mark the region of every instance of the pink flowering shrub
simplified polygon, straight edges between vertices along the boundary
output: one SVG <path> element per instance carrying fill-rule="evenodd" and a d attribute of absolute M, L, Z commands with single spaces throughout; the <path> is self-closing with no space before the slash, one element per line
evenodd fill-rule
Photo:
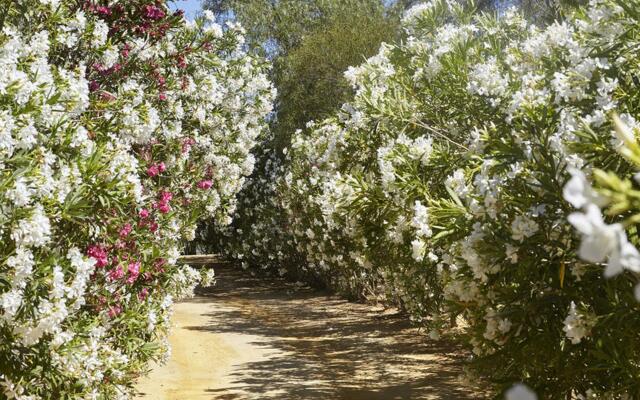
<path fill-rule="evenodd" d="M 138 0 L 114 1 L 21 0 L 2 3 L 0 45 L 0 236 L 0 397 L 12 399 L 127 398 L 135 378 L 146 370 L 146 363 L 167 353 L 165 337 L 172 298 L 188 295 L 201 277 L 192 269 L 175 265 L 182 242 L 193 238 L 196 222 L 205 217 L 226 225 L 235 206 L 235 195 L 253 167 L 253 157 L 249 152 L 265 127 L 264 118 L 271 109 L 273 90 L 263 73 L 263 62 L 244 53 L 241 27 L 230 25 L 225 31 L 210 21 L 186 22 L 180 14 L 169 11 L 163 1 Z"/>

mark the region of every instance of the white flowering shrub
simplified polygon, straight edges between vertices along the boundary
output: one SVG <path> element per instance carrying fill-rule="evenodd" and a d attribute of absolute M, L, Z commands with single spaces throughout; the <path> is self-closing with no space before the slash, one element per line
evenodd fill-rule
<path fill-rule="evenodd" d="M 263 62 L 242 52 L 242 28 L 232 25 L 225 29 L 204 20 L 188 24 L 179 13 L 171 14 L 162 1 L 131 0 L 125 1 L 5 0 L 0 5 L 0 236 L 0 397 L 11 399 L 127 399 L 136 377 L 145 372 L 147 361 L 161 358 L 168 350 L 165 338 L 172 299 L 191 294 L 201 275 L 196 270 L 175 265 L 182 241 L 192 239 L 197 221 L 206 217 L 227 224 L 235 207 L 235 195 L 253 168 L 253 156 L 249 153 L 263 129 L 265 115 L 270 112 L 273 91 L 263 72 Z M 210 283 L 214 277 L 208 272 L 204 277 Z"/>
<path fill-rule="evenodd" d="M 612 135 L 614 111 L 626 125 L 627 149 L 633 149 L 638 128 L 640 1 L 594 0 L 563 20 L 544 28 L 534 27 L 512 10 L 498 19 L 475 13 L 471 3 L 435 0 L 414 7 L 403 19 L 408 38 L 397 45 L 383 45 L 378 55 L 345 73 L 356 91 L 354 101 L 343 106 L 336 116 L 297 133 L 283 163 L 268 162 L 261 177 L 247 186 L 238 221 L 231 230 L 236 239 L 226 242 L 229 254 L 250 264 L 297 271 L 361 297 L 376 297 L 402 306 L 415 321 L 426 325 L 435 339 L 460 317 L 464 341 L 474 353 L 471 365 L 501 393 L 521 381 L 543 398 L 640 398 L 637 302 L 634 295 L 640 269 L 637 246 L 637 181 L 630 179 L 640 158 L 640 152 L 619 151 L 621 141 Z M 593 189 L 586 176 L 597 177 Z M 595 168 L 614 173 L 591 172 Z"/>

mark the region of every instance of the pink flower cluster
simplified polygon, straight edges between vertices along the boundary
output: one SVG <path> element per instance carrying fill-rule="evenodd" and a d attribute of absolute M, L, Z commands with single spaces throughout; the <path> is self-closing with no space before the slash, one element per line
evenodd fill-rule
<path fill-rule="evenodd" d="M 101 75 L 104 76 L 108 76 L 121 71 L 122 69 L 122 64 L 118 63 L 115 63 L 112 67 L 108 68 L 104 65 L 101 63 L 96 63 L 92 65 L 92 68 Z"/>
<path fill-rule="evenodd" d="M 118 13 L 122 13 L 124 9 L 122 5 L 118 4 L 111 7 L 103 5 L 96 5 L 90 0 L 86 0 L 83 6 L 85 10 L 95 14 L 103 18 L 111 17 L 113 15 L 114 11 Z"/>
<path fill-rule="evenodd" d="M 110 281 L 116 281 L 124 277 L 125 273 L 121 265 L 118 265 L 110 271 L 109 271 L 107 275 Z"/>
<path fill-rule="evenodd" d="M 110 16 L 112 13 L 110 8 L 105 6 L 96 6 L 95 9 L 96 13 L 97 13 L 102 16 L 107 17 L 105 16 Z"/>
<path fill-rule="evenodd" d="M 138 294 L 138 299 L 141 301 L 145 300 L 148 296 L 149 294 L 149 290 L 147 287 L 143 287 Z"/>
<path fill-rule="evenodd" d="M 131 46 L 129 44 L 125 44 L 122 49 L 121 54 L 122 57 L 124 58 L 128 58 L 131 50 Z"/>
<path fill-rule="evenodd" d="M 141 262 L 138 261 L 134 262 L 128 262 L 127 269 L 126 273 L 122 266 L 123 265 L 118 265 L 107 273 L 108 279 L 113 282 L 117 281 L 125 277 L 127 273 L 128 275 L 125 283 L 132 284 L 136 281 L 140 274 Z"/>
<path fill-rule="evenodd" d="M 120 229 L 119 234 L 120 238 L 126 238 L 132 231 L 132 225 L 129 223 L 127 223 Z"/>
<path fill-rule="evenodd" d="M 138 260 L 137 262 L 132 262 L 128 264 L 128 272 L 129 276 L 127 279 L 127 283 L 129 284 L 133 284 L 137 279 L 140 273 L 140 270 L 141 264 Z"/>
<path fill-rule="evenodd" d="M 108 256 L 106 249 L 100 245 L 90 245 L 87 251 L 87 255 L 91 258 L 96 259 L 96 267 L 102 268 L 109 265 Z"/>
<path fill-rule="evenodd" d="M 197 187 L 203 190 L 206 190 L 211 188 L 213 184 L 214 183 L 210 180 L 200 180 L 202 181 L 198 182 Z"/>
<path fill-rule="evenodd" d="M 159 162 L 161 163 L 153 163 L 147 170 L 147 172 L 148 176 L 153 177 L 157 176 L 161 173 L 163 173 L 166 169 L 164 162 Z"/>
<path fill-rule="evenodd" d="M 154 268 L 157 273 L 163 273 L 165 272 L 165 268 L 164 268 L 167 263 L 167 260 L 163 258 L 158 258 L 154 263 Z"/>
<path fill-rule="evenodd" d="M 189 152 L 190 148 L 196 143 L 195 139 L 191 138 L 185 138 L 182 145 L 182 152 L 183 154 Z"/>
<path fill-rule="evenodd" d="M 162 213 L 165 214 L 169 213 L 171 211 L 171 207 L 169 203 L 173 198 L 173 194 L 170 192 L 165 191 L 161 191 L 159 195 L 159 199 L 158 201 L 154 203 L 153 207 Z"/>
<path fill-rule="evenodd" d="M 186 59 L 184 55 L 179 55 L 177 59 L 177 64 L 179 68 L 183 69 L 187 68 L 188 65 Z"/>
<path fill-rule="evenodd" d="M 158 228 L 159 227 L 157 222 L 148 220 L 151 214 L 149 210 L 145 209 L 141 209 L 138 214 L 141 219 L 138 226 L 142 227 L 147 226 L 148 226 L 151 232 L 156 232 Z"/>
<path fill-rule="evenodd" d="M 158 20 L 164 18 L 166 14 L 165 13 L 162 9 L 154 5 L 149 4 L 144 7 L 144 16 L 149 19 L 156 20 Z"/>
<path fill-rule="evenodd" d="M 118 305 L 113 305 L 115 306 L 110 307 L 108 311 L 108 315 L 110 318 L 114 318 L 119 315 L 122 311 L 122 308 Z"/>

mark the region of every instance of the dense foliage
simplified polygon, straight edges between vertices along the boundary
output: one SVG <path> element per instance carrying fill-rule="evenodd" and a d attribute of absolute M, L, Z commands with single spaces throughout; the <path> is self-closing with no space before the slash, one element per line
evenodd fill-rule
<path fill-rule="evenodd" d="M 637 221 L 639 186 L 633 175 L 640 161 L 638 92 L 640 71 L 640 1 L 594 0 L 559 22 L 540 29 L 512 10 L 500 18 L 476 13 L 471 3 L 433 0 L 408 10 L 403 21 L 408 38 L 395 45 L 382 45 L 378 54 L 345 72 L 357 95 L 332 117 L 295 133 L 284 163 L 267 150 L 258 160 L 262 173 L 244 186 L 236 223 L 226 233 L 225 246 L 229 254 L 243 263 L 318 280 L 358 297 L 373 297 L 402 306 L 414 321 L 427 326 L 431 336 L 437 339 L 457 318 L 473 356 L 471 369 L 503 390 L 517 382 L 524 382 L 544 398 L 640 398 L 639 304 L 634 295 L 639 269 Z M 612 134 L 614 113 L 619 115 L 618 129 L 621 140 Z"/>
<path fill-rule="evenodd" d="M 206 217 L 227 224 L 235 207 L 235 195 L 255 163 L 250 151 L 261 133 L 274 93 L 263 72 L 263 61 L 243 53 L 242 29 L 232 24 L 226 29 L 203 19 L 191 24 L 167 9 L 163 1 L 135 0 L 120 1 L 0 0 L 0 16 L 0 300 L 0 397 L 11 399 L 127 399 L 134 378 L 146 370 L 146 362 L 167 355 L 165 336 L 172 298 L 188 295 L 201 277 L 194 269 L 176 266 L 182 239 L 192 240 L 197 220 Z"/>

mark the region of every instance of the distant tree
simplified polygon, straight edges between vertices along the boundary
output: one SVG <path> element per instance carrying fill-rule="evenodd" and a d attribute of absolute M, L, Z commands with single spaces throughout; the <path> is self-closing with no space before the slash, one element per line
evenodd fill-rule
<path fill-rule="evenodd" d="M 397 19 L 385 18 L 381 9 L 374 13 L 340 13 L 333 16 L 326 25 L 316 29 L 304 37 L 298 46 L 290 51 L 280 59 L 280 73 L 274 81 L 281 92 L 283 101 L 279 103 L 277 119 L 278 129 L 283 145 L 288 141 L 288 136 L 297 128 L 303 127 L 309 120 L 318 119 L 328 116 L 349 99 L 352 94 L 352 89 L 344 77 L 344 72 L 350 65 L 359 65 L 368 57 L 378 52 L 381 42 L 389 42 L 394 40 L 398 33 Z"/>
<path fill-rule="evenodd" d="M 386 0 L 205 0 L 204 7 L 216 13 L 220 20 L 231 19 L 240 22 L 247 31 L 247 45 L 271 58 L 273 63 L 272 78 L 278 90 L 276 105 L 276 115 L 271 126 L 276 136 L 276 148 L 287 146 L 291 134 L 310 120 L 323 118 L 350 98 L 351 90 L 342 74 L 350 65 L 358 65 L 378 51 L 381 41 L 391 42 L 397 39 L 401 33 L 399 23 L 404 7 Z"/>
<path fill-rule="evenodd" d="M 286 52 L 299 45 L 305 35 L 328 23 L 338 14 L 361 15 L 368 15 L 378 14 L 386 9 L 384 0 L 204 0 L 204 8 L 212 11 L 222 19 L 234 19 L 242 23 L 248 31 L 249 45 L 256 48 L 264 48 L 266 44 L 271 51 Z"/>
<path fill-rule="evenodd" d="M 517 4 L 525 15 L 531 20 L 539 24 L 544 25 L 548 24 L 556 20 L 562 19 L 562 16 L 573 8 L 588 3 L 588 0 L 518 0 Z"/>

